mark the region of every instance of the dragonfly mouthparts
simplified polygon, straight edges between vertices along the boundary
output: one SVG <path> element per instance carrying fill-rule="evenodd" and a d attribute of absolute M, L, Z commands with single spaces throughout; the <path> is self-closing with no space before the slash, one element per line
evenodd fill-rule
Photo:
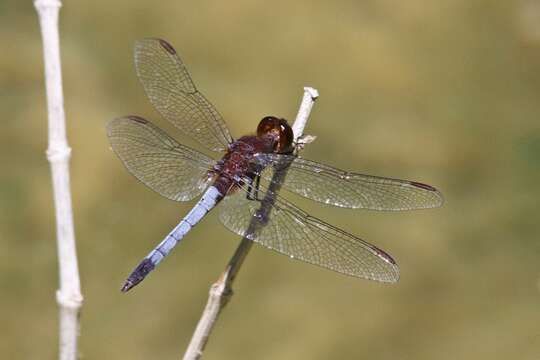
<path fill-rule="evenodd" d="M 129 276 L 125 282 L 121 289 L 122 292 L 126 292 L 141 282 L 147 276 L 149 272 L 153 270 L 155 266 L 150 259 L 146 258 L 133 270 L 133 271 Z"/>

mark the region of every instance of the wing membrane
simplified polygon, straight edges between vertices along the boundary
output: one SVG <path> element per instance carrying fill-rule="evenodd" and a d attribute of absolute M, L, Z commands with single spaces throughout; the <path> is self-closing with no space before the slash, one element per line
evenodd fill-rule
<path fill-rule="evenodd" d="M 156 126 L 141 117 L 129 116 L 111 120 L 107 126 L 107 132 L 111 146 L 130 173 L 146 185 L 166 198 L 177 201 L 188 201 L 200 194 L 208 185 L 210 180 L 208 172 L 215 162 L 207 156 L 177 142 Z"/>
<path fill-rule="evenodd" d="M 247 195 L 249 191 L 247 184 L 225 197 L 221 206 L 220 219 L 227 228 L 241 236 L 244 236 L 264 246 L 288 256 L 344 274 L 384 282 L 396 282 L 399 277 L 399 268 L 393 259 L 383 251 L 359 238 L 309 215 L 281 197 L 276 193 L 268 191 L 261 185 L 258 191 L 259 200 L 250 200 Z"/>
<path fill-rule="evenodd" d="M 258 154 L 258 161 L 267 166 L 271 164 L 276 168 L 280 168 L 285 164 L 290 163 L 283 185 L 285 189 L 315 201 L 346 208 L 360 208 L 376 210 L 390 210 L 394 211 L 431 208 L 441 206 L 443 202 L 442 194 L 436 189 L 428 185 L 412 181 L 373 176 L 344 171 L 330 166 L 290 155 L 276 154 Z M 264 171 L 261 175 L 271 182 L 272 171 Z"/>
<path fill-rule="evenodd" d="M 222 117 L 210 102 L 196 88 L 184 64 L 171 45 L 160 39 L 145 39 L 137 42 L 135 46 L 135 63 L 138 76 L 150 101 L 163 117 L 169 121 L 186 134 L 197 140 L 200 144 L 213 151 L 222 151 L 227 149 L 228 144 L 232 142 L 232 138 Z"/>

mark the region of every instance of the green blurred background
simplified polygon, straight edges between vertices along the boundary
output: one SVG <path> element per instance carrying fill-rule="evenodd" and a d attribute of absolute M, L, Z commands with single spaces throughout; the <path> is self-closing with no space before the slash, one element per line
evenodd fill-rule
<path fill-rule="evenodd" d="M 413 179 L 438 186 L 447 200 L 441 209 L 403 213 L 384 213 L 335 209 L 299 200 L 304 209 L 389 251 L 401 265 L 401 281 L 392 286 L 351 278 L 295 261 L 257 246 L 251 252 L 235 284 L 236 293 L 222 315 L 203 356 L 209 359 L 538 359 L 540 355 L 539 185 L 540 165 L 540 1 L 315 1 L 208 1 L 192 2 L 106 1 L 66 2 L 61 12 L 61 38 L 65 99 L 69 142 L 72 148 L 71 175 L 78 251 L 84 298 L 80 346 L 82 359 L 176 359 L 184 350 L 206 301 L 209 286 L 219 275 L 240 239 L 221 226 L 215 214 L 208 216 L 143 284 L 126 295 L 119 292 L 120 285 L 136 263 L 177 223 L 193 204 L 169 202 L 131 178 L 109 148 L 105 133 L 105 122 L 120 115 L 137 114 L 148 117 L 180 139 L 186 141 L 153 110 L 136 78 L 131 54 L 134 40 L 157 35 L 170 41 L 185 60 L 197 85 L 224 115 L 235 137 L 253 131 L 260 117 L 271 114 L 294 119 L 305 84 L 321 91 L 306 132 L 319 137 L 302 155 L 350 170 L 379 175 Z M 47 133 L 41 38 L 32 1 L 0 1 L 0 110 L 2 125 L 0 136 L 0 317 L 2 325 L 0 353 L 4 359 L 54 359 L 57 355 L 57 264 L 50 172 L 46 159 Z"/>

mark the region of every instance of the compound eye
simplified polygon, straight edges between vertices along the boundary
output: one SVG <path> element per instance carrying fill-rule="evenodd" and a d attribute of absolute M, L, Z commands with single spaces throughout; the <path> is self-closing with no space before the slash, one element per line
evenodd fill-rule
<path fill-rule="evenodd" d="M 271 131 L 275 129 L 279 126 L 279 119 L 275 117 L 271 116 L 265 116 L 260 122 L 257 128 L 257 136 L 262 136 L 269 133 Z"/>
<path fill-rule="evenodd" d="M 283 121 L 280 125 L 280 131 L 279 142 L 277 152 L 283 153 L 287 153 L 293 151 L 292 146 L 294 138 L 294 135 L 292 129 L 284 119 Z"/>
<path fill-rule="evenodd" d="M 282 153 L 288 152 L 292 151 L 292 145 L 294 136 L 291 128 L 285 119 L 280 119 L 276 117 L 272 116 L 267 116 L 262 119 L 259 124 L 257 130 L 257 136 L 271 135 L 275 137 L 276 141 L 274 151 Z"/>

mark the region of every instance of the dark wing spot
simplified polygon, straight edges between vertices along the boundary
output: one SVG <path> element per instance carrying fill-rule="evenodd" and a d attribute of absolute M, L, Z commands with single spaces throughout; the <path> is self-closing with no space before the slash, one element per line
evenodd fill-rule
<path fill-rule="evenodd" d="M 389 254 L 382 250 L 374 246 L 372 246 L 372 248 L 376 253 L 379 256 L 389 263 L 390 263 L 394 265 L 398 264 L 396 262 Z"/>
<path fill-rule="evenodd" d="M 169 53 L 172 55 L 175 55 L 176 53 L 175 49 L 173 48 L 171 44 L 170 45 L 167 41 L 160 39 L 159 38 L 159 42 L 162 47 Z"/>
<path fill-rule="evenodd" d="M 128 118 L 133 121 L 144 124 L 147 124 L 148 122 L 148 121 L 141 117 L 135 115 L 132 115 L 128 116 Z"/>
<path fill-rule="evenodd" d="M 430 191 L 436 192 L 437 190 L 433 187 L 429 185 L 423 183 L 411 181 L 410 184 L 411 185 L 425 190 Z"/>

